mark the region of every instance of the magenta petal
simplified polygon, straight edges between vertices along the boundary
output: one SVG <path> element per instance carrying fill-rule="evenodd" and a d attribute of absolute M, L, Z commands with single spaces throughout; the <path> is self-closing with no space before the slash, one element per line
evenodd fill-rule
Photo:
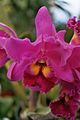
<path fill-rule="evenodd" d="M 42 35 L 46 35 L 50 36 L 55 35 L 56 30 L 55 29 L 54 24 L 53 26 L 52 21 L 48 11 L 46 7 L 41 7 L 37 14 L 35 22 L 36 26 L 37 37 L 39 37 L 42 33 Z"/>
<path fill-rule="evenodd" d="M 31 75 L 27 73 L 24 74 L 23 85 L 37 91 L 42 91 L 40 92 L 47 93 L 54 85 L 53 81 L 52 83 L 51 80 L 44 78 L 42 75 L 36 76 Z"/>
<path fill-rule="evenodd" d="M 68 82 L 73 82 L 74 80 L 74 78 L 71 68 L 67 67 L 69 66 L 65 66 L 61 68 L 57 67 L 59 68 L 54 68 L 56 69 L 55 72 L 56 76 L 61 79 Z"/>
<path fill-rule="evenodd" d="M 1 37 L 0 38 L 0 49 L 5 49 L 5 45 L 8 39 L 9 38 Z"/>
<path fill-rule="evenodd" d="M 22 40 L 17 38 L 12 38 L 6 42 L 6 50 L 8 54 L 10 57 L 11 58 L 15 61 L 20 61 L 21 60 L 23 55 L 29 51 L 27 50 L 31 48 L 31 44 L 29 40 L 27 38 Z"/>
<path fill-rule="evenodd" d="M 75 68 L 79 68 L 80 66 L 80 45 L 78 45 L 74 47 L 72 53 L 72 54 L 69 59 L 68 62 L 70 65 L 70 67 L 74 69 Z"/>
<path fill-rule="evenodd" d="M 62 30 L 58 32 L 57 31 L 56 36 L 60 39 L 58 40 L 64 41 L 64 37 L 66 32 L 66 30 Z"/>
<path fill-rule="evenodd" d="M 24 73 L 24 77 L 23 81 L 22 81 L 24 86 L 27 87 L 28 87 L 34 90 L 39 91 L 40 91 L 40 86 L 36 83 L 37 79 L 37 77 L 29 74 L 28 73 Z"/>
<path fill-rule="evenodd" d="M 0 37 L 4 37 L 9 38 L 11 36 L 9 34 L 0 29 Z"/>
<path fill-rule="evenodd" d="M 4 49 L 0 49 L 0 67 L 2 67 L 4 65 L 8 58 L 7 59 L 7 55 Z"/>
<path fill-rule="evenodd" d="M 41 88 L 41 90 L 40 91 L 44 93 L 46 93 L 50 91 L 50 89 L 54 87 L 55 83 L 56 80 L 55 79 L 52 83 L 51 79 L 53 78 L 46 78 L 43 76 L 41 76 L 39 77 L 37 82 L 40 84 Z"/>
<path fill-rule="evenodd" d="M 76 70 L 74 70 L 79 80 L 80 80 L 80 69 L 79 71 L 75 69 Z"/>
<path fill-rule="evenodd" d="M 8 26 L 2 23 L 0 23 L 0 27 L 1 26 L 7 30 L 11 33 L 11 36 L 16 37 L 17 37 L 16 33 Z"/>
<path fill-rule="evenodd" d="M 7 75 L 9 79 L 15 81 L 22 80 L 23 78 L 23 73 L 26 65 L 23 63 L 17 63 L 13 62 L 8 71 Z"/>
<path fill-rule="evenodd" d="M 0 29 L 0 46 L 1 48 L 5 48 L 5 44 L 6 42 L 10 37 L 10 35 L 6 32 Z"/>
<path fill-rule="evenodd" d="M 61 41 L 52 37 L 48 37 L 50 38 L 46 38 L 45 47 L 46 53 L 45 53 L 47 57 L 53 61 L 53 63 L 59 66 L 65 65 L 67 60 L 71 54 L 72 52 L 68 45 L 65 43 L 65 44 Z"/>
<path fill-rule="evenodd" d="M 51 103 L 50 106 L 52 113 L 58 117 L 63 117 L 67 119 L 65 120 L 75 120 L 77 108 L 78 107 L 75 101 L 74 100 L 70 100 L 66 103 L 64 103 L 64 98 L 61 98 L 61 99 Z"/>

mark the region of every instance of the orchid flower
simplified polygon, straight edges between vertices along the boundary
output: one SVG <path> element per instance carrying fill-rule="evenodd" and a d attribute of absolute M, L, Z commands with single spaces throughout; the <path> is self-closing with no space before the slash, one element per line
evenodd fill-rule
<path fill-rule="evenodd" d="M 8 33 L 1 29 L 0 30 L 0 67 L 2 67 L 8 59 L 8 56 L 5 49 L 5 44 L 8 39 L 10 39 L 11 36 L 16 37 L 16 33 L 10 28 L 6 25 L 2 23 L 0 23 L 0 26 L 6 29 L 7 31 L 8 29 Z"/>
<path fill-rule="evenodd" d="M 74 41 L 75 39 L 72 38 L 71 42 L 69 43 L 69 47 L 72 48 L 72 52 L 71 56 L 67 59 L 66 64 L 67 65 L 65 65 L 61 68 L 61 72 L 63 73 L 62 71 L 64 71 L 63 77 L 60 84 L 61 86 L 60 94 L 58 99 L 57 100 L 50 103 L 50 106 L 52 113 L 58 117 L 62 117 L 67 119 L 65 120 L 75 120 L 76 118 L 76 114 L 78 107 L 80 103 L 80 57 L 79 50 L 80 52 L 79 35 L 79 31 L 78 31 L 75 29 L 76 27 L 75 28 L 76 24 L 78 28 L 79 27 L 79 23 L 77 23 L 75 17 L 74 18 L 69 20 L 67 26 L 72 29 L 74 29 L 74 33 L 77 35 L 76 40 L 77 42 Z M 69 82 L 69 79 L 66 79 L 66 81 L 64 81 L 64 75 L 68 75 L 66 76 L 73 80 L 72 82 Z M 72 79 L 71 77 L 72 75 Z"/>
<path fill-rule="evenodd" d="M 58 69 L 59 69 L 66 64 L 66 60 L 68 59 L 72 52 L 72 50 L 67 48 L 70 47 L 65 43 L 63 42 L 65 31 L 63 30 L 57 33 L 53 24 L 47 8 L 43 6 L 44 7 L 41 7 L 37 14 L 35 22 L 36 26 L 36 31 L 37 37 L 35 42 L 29 42 L 31 41 L 27 38 L 26 38 L 22 40 L 18 38 L 14 38 L 12 37 L 6 44 L 6 49 L 8 54 L 10 58 L 14 61 L 10 68 L 8 72 L 8 78 L 15 81 L 18 80 L 22 80 L 24 86 L 31 88 L 31 89 L 47 93 L 54 85 L 58 83 L 60 79 L 64 76 L 64 79 L 67 79 L 68 77 L 64 75 L 64 70 L 62 74 Z M 59 73 L 57 77 L 57 72 Z M 69 80 L 72 81 L 72 79 Z"/>
<path fill-rule="evenodd" d="M 74 32 L 73 38 L 72 39 L 70 43 L 73 44 L 80 44 L 80 20 L 78 20 L 77 22 L 76 17 L 74 17 L 70 19 L 69 20 L 67 24 L 67 27 L 72 29 Z"/>
<path fill-rule="evenodd" d="M 76 17 L 74 17 L 70 19 L 69 20 L 67 24 L 67 27 L 73 29 L 74 33 L 73 38 L 72 38 L 70 43 L 68 44 L 69 48 L 67 48 L 72 50 L 72 51 L 71 55 L 69 57 L 66 62 L 66 64 L 62 67 L 60 67 L 60 70 L 58 67 L 57 71 L 58 69 L 57 73 L 57 77 L 58 76 L 63 80 L 69 82 L 74 82 L 75 78 L 74 77 L 74 72 L 72 71 L 75 71 L 77 75 L 79 81 L 80 79 L 80 42 L 79 29 L 80 25 L 79 21 L 80 20 L 76 21 Z M 65 42 L 64 40 L 63 42 Z"/>
<path fill-rule="evenodd" d="M 50 103 L 50 106 L 52 113 L 58 117 L 62 117 L 67 119 L 65 120 L 75 120 L 76 118 L 76 114 L 78 107 L 80 99 L 80 95 L 77 88 L 78 85 L 79 87 L 80 83 L 79 82 L 79 86 L 78 83 L 76 87 L 74 83 L 72 84 L 73 83 L 62 82 L 61 87 L 60 95 L 58 99 L 59 100 L 53 101 L 54 102 Z"/>

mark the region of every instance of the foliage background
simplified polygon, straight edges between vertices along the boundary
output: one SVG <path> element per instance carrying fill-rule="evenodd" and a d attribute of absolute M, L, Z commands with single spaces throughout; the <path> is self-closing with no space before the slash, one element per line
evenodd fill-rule
<path fill-rule="evenodd" d="M 36 97 L 37 99 L 35 105 L 32 105 L 34 104 L 30 102 L 30 96 L 32 93 L 33 92 L 28 89 L 23 87 L 21 83 L 22 82 L 13 82 L 9 81 L 6 74 L 7 74 L 7 70 L 10 64 L 10 60 L 4 67 L 0 69 L 0 120 L 1 120 L 6 117 L 10 119 L 11 120 L 25 120 L 28 115 L 30 111 L 34 111 L 38 113 L 45 114 L 51 111 L 50 110 L 48 107 L 50 101 L 58 97 L 59 86 L 57 86 L 53 89 L 46 95 L 38 93 L 33 93 Z M 62 1 L 56 0 L 18 0 L 0 0 L 0 22 L 2 22 L 8 25 L 15 30 L 15 31 L 20 38 L 29 37 L 33 42 L 35 39 L 35 17 L 38 10 L 41 6 L 45 5 L 49 10 L 51 14 L 52 18 L 55 24 L 54 10 L 52 13 L 50 10 L 52 8 L 56 8 L 61 10 L 69 17 L 71 16 L 70 12 L 65 9 L 64 6 L 65 4 L 68 5 L 67 3 Z M 60 23 L 55 23 L 57 30 L 65 28 L 65 23 L 61 23 L 61 26 Z M 35 107 L 36 106 L 38 107 Z"/>

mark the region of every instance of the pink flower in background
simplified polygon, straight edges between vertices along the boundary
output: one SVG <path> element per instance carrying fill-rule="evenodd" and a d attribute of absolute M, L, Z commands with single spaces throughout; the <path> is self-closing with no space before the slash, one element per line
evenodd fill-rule
<path fill-rule="evenodd" d="M 2 23 L 0 23 L 0 26 L 4 28 L 6 29 L 4 30 L 8 30 L 8 33 L 1 29 L 0 30 L 0 67 L 2 67 L 8 59 L 7 52 L 6 54 L 5 48 L 5 44 L 8 39 L 10 39 L 11 36 L 16 37 L 16 35 L 13 30 L 4 24 Z"/>
<path fill-rule="evenodd" d="M 70 76 L 68 75 L 72 76 L 71 80 L 72 78 L 74 82 L 74 79 L 75 81 L 73 69 L 76 73 L 79 81 L 80 79 L 80 38 L 79 34 L 80 24 L 80 20 L 78 20 L 77 22 L 76 17 L 74 17 L 70 19 L 69 20 L 67 24 L 67 28 L 68 27 L 72 29 L 73 29 L 74 33 L 74 34 L 69 44 L 69 45 L 72 49 L 72 53 L 68 60 L 67 60 L 66 64 L 63 68 L 63 71 L 65 68 L 65 73 L 63 73 L 67 75 Z M 68 83 L 68 80 L 67 81 Z"/>
<path fill-rule="evenodd" d="M 76 30 L 79 29 L 79 20 L 78 22 L 76 21 L 75 23 L 75 16 L 74 18 L 69 20 L 68 25 L 69 29 L 70 27 L 74 30 L 74 34 L 75 32 L 77 36 L 76 41 L 77 39 L 78 43 L 74 42 L 73 44 L 73 37 L 70 43 L 69 44 L 70 48 L 72 48 L 72 52 L 71 56 L 67 59 L 66 63 L 61 69 L 60 67 L 61 71 L 58 69 L 63 75 L 63 77 L 60 84 L 61 84 L 61 88 L 59 98 L 55 101 L 53 101 L 50 105 L 51 110 L 53 114 L 59 117 L 67 118 L 65 119 L 68 120 L 75 120 L 76 118 L 76 114 L 78 107 L 80 103 L 80 45 L 78 39 L 79 41 L 79 30 L 78 31 Z M 65 74 L 66 78 L 69 78 L 65 80 L 67 81 L 64 80 L 64 76 Z M 73 81 L 69 83 L 69 79 L 70 79 Z M 60 73 L 58 72 L 57 72 L 58 74 Z M 77 28 L 76 27 L 77 25 Z M 64 73 L 63 72 L 64 70 Z"/>
<path fill-rule="evenodd" d="M 56 73 L 58 77 L 65 81 L 69 82 L 73 82 L 75 80 L 73 71 L 73 69 L 76 73 L 79 81 L 80 79 L 80 47 L 79 40 L 80 40 L 78 35 L 76 32 L 77 37 L 74 39 L 72 38 L 70 43 L 68 44 L 66 45 L 68 45 L 68 49 L 71 49 L 72 51 L 72 52 L 68 59 L 67 60 L 65 65 L 64 66 L 57 69 L 56 68 Z M 73 29 L 73 25 L 75 28 L 76 23 L 77 25 L 75 18 L 77 17 L 72 18 L 74 19 L 69 19 L 67 26 L 71 27 L 71 25 Z M 65 42 L 64 40 L 63 42 Z"/>
<path fill-rule="evenodd" d="M 59 77 L 63 80 L 69 82 L 74 82 L 75 79 L 73 69 L 76 73 L 79 81 L 80 79 L 80 45 L 75 45 L 69 44 L 70 48 L 72 48 L 72 52 L 71 56 L 67 59 L 66 64 L 62 67 L 59 68 L 55 71 L 58 73 L 56 73 L 58 77 Z"/>
<path fill-rule="evenodd" d="M 57 33 L 56 32 L 54 25 L 52 23 L 51 18 L 46 7 L 42 7 L 38 12 L 35 20 L 37 37 L 36 41 L 31 43 L 29 39 L 26 38 L 21 41 L 20 39 L 16 38 L 11 38 L 6 44 L 6 49 L 9 56 L 14 62 L 11 66 L 8 72 L 8 78 L 15 81 L 18 80 L 22 80 L 24 86 L 31 88 L 31 89 L 47 93 L 55 84 L 57 84 L 62 77 L 66 80 L 66 76 L 64 74 L 64 70 L 62 74 L 60 71 L 59 71 L 62 66 L 66 64 L 66 60 L 68 59 L 72 52 L 67 43 L 64 42 L 64 37 L 65 31 L 63 30 Z M 58 71 L 59 75 L 57 77 L 57 73 Z M 72 79 L 68 79 L 71 81 L 72 81 Z"/>
<path fill-rule="evenodd" d="M 52 113 L 58 117 L 62 117 L 67 119 L 65 120 L 75 120 L 76 118 L 76 114 L 78 107 L 80 99 L 80 95 L 77 88 L 78 84 L 77 83 L 77 87 L 74 83 L 72 84 L 73 83 L 62 82 L 61 87 L 60 95 L 58 99 L 59 100 L 53 101 L 54 102 L 50 103 L 50 106 Z M 79 84 L 80 86 L 80 83 Z"/>
<path fill-rule="evenodd" d="M 80 44 L 80 20 L 76 20 L 76 17 L 74 17 L 70 19 L 69 20 L 67 24 L 67 27 L 72 29 L 74 32 L 73 38 L 72 39 L 70 43 L 73 44 Z"/>
<path fill-rule="evenodd" d="M 75 30 L 79 37 L 80 37 L 80 21 L 79 19 L 76 23 L 75 28 Z"/>
<path fill-rule="evenodd" d="M 67 27 L 73 29 L 74 29 L 75 25 L 77 21 L 76 22 L 76 17 L 74 15 L 74 17 L 69 19 L 67 23 Z"/>

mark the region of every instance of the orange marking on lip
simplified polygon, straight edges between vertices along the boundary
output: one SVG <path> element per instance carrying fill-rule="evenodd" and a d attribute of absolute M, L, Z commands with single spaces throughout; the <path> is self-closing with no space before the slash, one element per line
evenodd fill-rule
<path fill-rule="evenodd" d="M 32 63 L 31 67 L 31 71 L 34 75 L 38 75 L 40 71 L 43 75 L 45 76 L 43 77 L 47 77 L 50 73 L 51 71 L 50 66 L 49 68 L 44 60 L 39 60 L 38 62 Z"/>
<path fill-rule="evenodd" d="M 48 66 L 44 66 L 42 69 L 42 72 L 45 77 L 46 77 L 50 74 L 51 70 Z"/>
<path fill-rule="evenodd" d="M 39 73 L 40 69 L 40 65 L 36 64 L 37 63 L 32 63 L 31 68 L 32 73 L 35 75 L 37 75 Z"/>

